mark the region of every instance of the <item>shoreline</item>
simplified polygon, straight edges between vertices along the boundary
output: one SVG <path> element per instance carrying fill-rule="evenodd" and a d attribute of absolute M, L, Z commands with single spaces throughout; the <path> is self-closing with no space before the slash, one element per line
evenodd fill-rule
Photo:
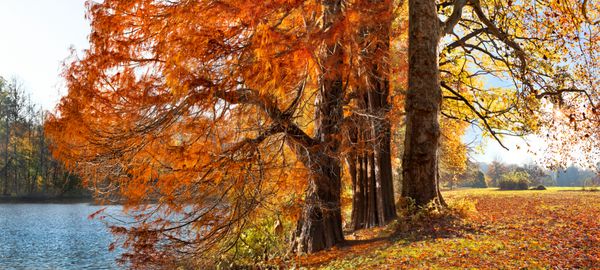
<path fill-rule="evenodd" d="M 27 197 L 29 196 L 10 197 L 0 196 L 0 204 L 18 204 L 22 203 L 37 204 L 74 204 L 85 203 L 94 204 L 95 200 L 91 197 L 87 197 L 83 196 L 79 197 Z"/>

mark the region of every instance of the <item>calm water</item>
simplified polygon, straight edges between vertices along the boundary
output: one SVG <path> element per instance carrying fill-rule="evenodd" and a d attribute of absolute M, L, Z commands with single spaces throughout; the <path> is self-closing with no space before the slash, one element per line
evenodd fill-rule
<path fill-rule="evenodd" d="M 108 252 L 108 246 L 112 240 L 112 236 L 104 224 L 97 220 L 89 220 L 88 215 L 98 210 L 102 207 L 85 204 L 0 204 L 0 269 L 113 269 L 118 268 L 114 260 L 119 255 L 115 252 Z M 118 206 L 111 206 L 110 211 L 118 211 Z"/>

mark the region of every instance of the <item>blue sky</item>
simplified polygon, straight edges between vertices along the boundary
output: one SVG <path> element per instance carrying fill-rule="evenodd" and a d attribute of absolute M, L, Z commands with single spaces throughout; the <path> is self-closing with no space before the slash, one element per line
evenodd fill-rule
<path fill-rule="evenodd" d="M 62 61 L 69 56 L 71 46 L 80 52 L 88 47 L 87 42 L 87 36 L 90 30 L 89 25 L 85 18 L 85 0 L 0 0 L 0 75 L 7 79 L 15 77 L 24 83 L 26 90 L 30 93 L 34 102 L 41 105 L 44 109 L 52 110 L 62 95 L 66 93 L 60 75 Z M 531 162 L 535 157 L 527 152 L 527 147 L 521 138 L 505 138 L 504 142 L 511 150 L 505 150 L 496 142 L 492 140 L 484 140 L 484 146 L 482 151 L 471 156 L 478 161 L 489 162 L 497 158 L 507 163 L 521 164 Z M 470 129 L 464 139 L 467 142 L 476 141 L 481 144 L 481 133 L 475 129 Z M 529 141 L 535 145 L 539 145 L 541 141 L 530 136 Z M 521 149 L 517 150 L 515 145 L 520 145 Z"/>

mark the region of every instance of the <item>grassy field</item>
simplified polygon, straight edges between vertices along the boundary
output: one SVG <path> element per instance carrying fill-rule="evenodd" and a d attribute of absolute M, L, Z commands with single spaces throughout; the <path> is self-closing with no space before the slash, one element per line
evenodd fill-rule
<path fill-rule="evenodd" d="M 348 236 L 349 240 L 347 245 L 334 250 L 294 259 L 288 267 L 324 269 L 526 269 L 600 269 L 600 192 L 581 191 L 581 188 L 552 188 L 544 191 L 501 191 L 494 189 L 470 189 L 444 192 L 444 196 L 454 210 L 448 211 L 429 211 L 405 218 L 383 229 L 361 231 Z"/>

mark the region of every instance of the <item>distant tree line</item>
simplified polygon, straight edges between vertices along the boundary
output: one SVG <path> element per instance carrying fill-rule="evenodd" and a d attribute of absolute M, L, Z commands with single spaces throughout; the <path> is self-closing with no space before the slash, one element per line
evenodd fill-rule
<path fill-rule="evenodd" d="M 554 186 L 557 184 L 555 179 L 552 176 L 552 172 L 547 170 L 536 164 L 528 164 L 521 166 L 510 164 L 506 164 L 498 160 L 495 160 L 487 165 L 486 175 L 488 184 L 491 187 L 497 187 L 501 186 L 501 182 L 513 182 L 517 185 L 525 186 L 529 185 L 534 186 L 542 185 L 547 186 Z"/>
<path fill-rule="evenodd" d="M 440 170 L 440 175 L 441 183 L 445 188 L 452 189 L 456 187 L 484 188 L 489 187 L 506 187 L 503 189 L 527 189 L 528 187 L 549 186 L 578 187 L 596 187 L 600 186 L 600 163 L 596 169 L 592 168 L 585 169 L 574 166 L 567 167 L 566 169 L 550 170 L 536 164 L 527 164 L 523 165 L 507 164 L 499 160 L 495 160 L 490 163 L 479 163 L 468 159 L 461 164 L 460 170 L 449 170 L 447 164 L 453 162 L 442 159 Z"/>
<path fill-rule="evenodd" d="M 39 198 L 62 197 L 79 197 L 85 195 L 79 178 L 68 172 L 60 162 L 52 158 L 44 131 L 45 112 L 38 106 L 32 102 L 30 96 L 25 93 L 21 84 L 15 79 L 8 81 L 0 76 L 0 197 L 20 197 Z"/>
<path fill-rule="evenodd" d="M 453 171 L 447 170 L 443 159 L 442 160 L 440 168 L 440 175 L 441 185 L 445 188 L 452 189 L 456 187 L 481 188 L 487 188 L 488 186 L 484 172 L 482 172 L 482 169 L 478 163 L 468 159 L 465 153 L 465 158 L 464 167 L 460 170 Z"/>
<path fill-rule="evenodd" d="M 587 170 L 579 168 L 574 166 L 570 166 L 564 170 L 560 170 L 555 173 L 556 181 L 558 186 L 600 186 L 600 175 L 591 170 Z"/>
<path fill-rule="evenodd" d="M 501 181 L 506 179 L 527 178 L 529 186 L 534 186 L 540 185 L 549 186 L 561 186 L 568 187 L 591 186 L 596 186 L 600 185 L 600 176 L 598 173 L 599 170 L 593 168 L 585 169 L 574 166 L 570 166 L 565 169 L 561 169 L 554 171 L 546 169 L 541 166 L 534 164 L 528 164 L 521 166 L 510 164 L 506 164 L 498 160 L 494 160 L 490 164 L 486 164 L 486 176 L 488 185 L 494 187 L 499 186 Z"/>

